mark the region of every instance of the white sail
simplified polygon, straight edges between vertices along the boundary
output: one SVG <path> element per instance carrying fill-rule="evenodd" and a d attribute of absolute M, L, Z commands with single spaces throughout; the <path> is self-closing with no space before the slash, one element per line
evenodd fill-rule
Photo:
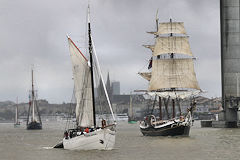
<path fill-rule="evenodd" d="M 149 81 L 150 81 L 151 77 L 151 72 L 139 72 L 138 74 L 140 75 L 145 79 Z"/>
<path fill-rule="evenodd" d="M 172 33 L 177 34 L 186 34 L 185 28 L 184 27 L 184 23 L 182 22 L 168 22 L 164 23 L 159 23 L 158 32 L 154 33 L 158 35 L 163 34 L 168 34 Z"/>
<path fill-rule="evenodd" d="M 187 36 L 182 37 L 178 37 L 172 36 L 170 37 L 159 37 L 157 38 L 153 53 L 154 56 L 157 56 L 163 54 L 174 53 L 185 54 L 183 55 L 193 56 L 191 51 L 189 43 L 188 38 Z"/>
<path fill-rule="evenodd" d="M 90 68 L 88 64 L 88 61 L 74 43 L 70 38 L 68 38 L 70 53 L 73 67 L 71 68 L 73 69 L 74 87 L 76 102 L 76 115 L 77 125 L 83 127 L 90 127 L 94 125 L 93 114 L 92 92 L 91 81 L 91 75 Z"/>
<path fill-rule="evenodd" d="M 194 67 L 193 60 L 191 59 L 155 59 L 157 60 L 153 60 L 153 67 L 152 74 L 149 86 L 149 91 L 155 91 L 164 89 L 175 88 L 188 88 L 200 90 L 196 77 L 196 75 L 194 71 Z"/>

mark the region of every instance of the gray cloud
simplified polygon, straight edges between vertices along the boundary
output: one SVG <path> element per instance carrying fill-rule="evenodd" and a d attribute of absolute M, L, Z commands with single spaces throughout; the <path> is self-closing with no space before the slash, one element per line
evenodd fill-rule
<path fill-rule="evenodd" d="M 147 89 L 147 82 L 137 75 L 137 72 L 141 70 L 146 64 L 151 55 L 150 51 L 142 47 L 142 44 L 149 44 L 153 43 L 153 36 L 145 32 L 155 30 L 155 18 L 156 10 L 159 9 L 159 17 L 160 21 L 168 21 L 170 17 L 177 21 L 183 21 L 190 38 L 190 42 L 192 50 L 197 59 L 195 66 L 200 85 L 202 89 L 208 91 L 207 96 L 220 96 L 221 89 L 220 84 L 220 49 L 219 4 L 218 0 L 160 0 L 123 0 L 119 1 L 115 0 L 91 0 L 91 7 L 92 32 L 101 65 L 105 75 L 110 72 L 111 79 L 121 81 L 121 93 L 128 93 L 135 89 Z M 39 98 L 44 98 L 52 102 L 70 101 L 73 87 L 71 64 L 69 55 L 66 34 L 69 34 L 84 51 L 84 37 L 86 29 L 86 17 L 87 1 L 81 1 L 75 0 L 67 1 L 53 0 L 49 1 L 45 0 L 39 1 L 23 0 L 19 1 L 15 0 L 10 1 L 6 0 L 0 0 L 0 24 L 1 28 L 0 33 L 0 72 L 1 76 L 0 81 L 0 100 L 14 100 L 18 96 L 21 101 L 26 101 L 28 92 L 30 88 L 30 68 L 33 63 L 36 69 L 36 82 L 39 93 Z"/>

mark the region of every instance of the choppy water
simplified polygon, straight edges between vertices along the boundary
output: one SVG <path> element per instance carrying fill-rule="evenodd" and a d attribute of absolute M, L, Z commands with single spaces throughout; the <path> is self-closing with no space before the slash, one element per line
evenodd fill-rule
<path fill-rule="evenodd" d="M 204 128 L 200 128 L 199 122 L 196 122 L 190 133 L 190 137 L 145 137 L 141 135 L 137 124 L 129 124 L 126 122 L 119 123 L 117 133 L 115 149 L 111 151 L 100 151 L 96 150 L 92 151 L 71 151 L 60 149 L 54 149 L 48 148 L 55 144 L 61 139 L 64 128 L 64 123 L 55 122 L 51 122 L 43 124 L 43 130 L 33 131 L 26 130 L 24 124 L 18 128 L 14 128 L 12 123 L 0 123 L 0 160 L 81 160 L 136 160 L 158 160 L 156 159 L 165 160 L 240 160 L 240 129 L 224 129 Z"/>

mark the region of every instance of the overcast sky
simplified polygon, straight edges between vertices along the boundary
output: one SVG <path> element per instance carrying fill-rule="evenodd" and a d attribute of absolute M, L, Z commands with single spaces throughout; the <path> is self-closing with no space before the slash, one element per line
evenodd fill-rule
<path fill-rule="evenodd" d="M 169 17 L 176 21 L 181 21 L 185 23 L 185 27 L 187 32 L 190 37 L 190 45 L 193 53 L 197 59 L 195 62 L 195 69 L 200 86 L 204 90 L 208 92 L 204 96 L 214 97 L 221 95 L 220 54 L 220 35 L 219 0 L 90 0 L 91 10 L 92 33 L 99 59 L 105 78 L 109 70 L 111 80 L 120 81 L 121 85 L 121 93 L 127 94 L 131 91 L 137 89 L 147 89 L 147 82 L 136 74 L 146 66 L 147 62 L 151 55 L 151 51 L 141 46 L 144 44 L 152 44 L 154 41 L 152 35 L 146 33 L 146 31 L 155 31 L 155 15 L 158 8 L 159 10 L 159 22 L 169 21 Z M 39 1 L 25 0 L 0 0 L 0 101 L 9 100 L 15 101 L 16 97 L 19 96 L 20 102 L 27 101 L 28 97 L 28 91 L 31 86 L 31 79 L 30 70 L 33 63 L 35 70 L 36 86 L 38 90 L 38 98 L 45 99 L 52 103 L 70 102 L 72 96 L 73 84 L 71 63 L 66 35 L 69 34 L 79 47 L 84 51 L 84 39 L 86 27 L 87 0 L 43 0 Z"/>

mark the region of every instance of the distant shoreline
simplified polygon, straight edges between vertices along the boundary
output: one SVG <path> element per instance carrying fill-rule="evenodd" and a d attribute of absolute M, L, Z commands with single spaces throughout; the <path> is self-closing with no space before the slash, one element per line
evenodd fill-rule
<path fill-rule="evenodd" d="M 0 121 L 0 123 L 14 123 L 14 121 L 7 120 L 5 121 Z"/>

